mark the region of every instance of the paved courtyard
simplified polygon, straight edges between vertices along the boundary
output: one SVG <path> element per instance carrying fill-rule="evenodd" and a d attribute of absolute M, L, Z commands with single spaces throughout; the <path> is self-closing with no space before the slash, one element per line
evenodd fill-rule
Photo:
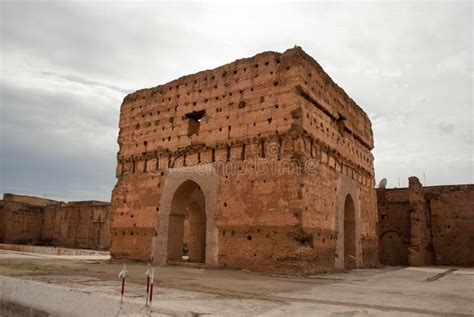
<path fill-rule="evenodd" d="M 305 277 L 278 276 L 227 270 L 210 270 L 198 267 L 170 266 L 156 267 L 155 294 L 153 302 L 154 315 L 252 316 L 256 315 L 265 316 L 474 316 L 474 268 L 436 267 L 387 267 Z M 119 308 L 119 295 L 120 283 L 117 276 L 123 265 L 119 262 L 110 263 L 106 256 L 61 256 L 9 251 L 0 251 L 0 296 L 2 301 L 34 308 L 53 315 L 84 316 L 114 316 Z M 144 302 L 146 264 L 130 262 L 127 266 L 129 276 L 126 291 L 126 308 L 129 313 L 136 313 Z"/>

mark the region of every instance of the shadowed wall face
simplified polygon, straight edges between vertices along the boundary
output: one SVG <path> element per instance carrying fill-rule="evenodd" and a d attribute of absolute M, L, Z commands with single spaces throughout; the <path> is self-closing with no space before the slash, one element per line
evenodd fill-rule
<path fill-rule="evenodd" d="M 345 199 L 344 208 L 344 263 L 345 269 L 351 269 L 356 268 L 356 248 L 357 240 L 356 233 L 355 210 L 354 203 L 352 198 L 349 193 Z"/>
<path fill-rule="evenodd" d="M 402 240 L 402 238 L 398 232 L 393 231 L 389 231 L 384 233 L 381 237 L 379 242 L 381 251 L 380 258 L 381 263 L 388 265 L 408 265 L 408 251 L 407 247 Z"/>
<path fill-rule="evenodd" d="M 416 178 L 411 177 L 409 188 L 395 189 L 377 189 L 379 217 L 379 252 L 381 263 L 391 265 L 412 265 L 416 266 L 433 264 L 444 265 L 474 265 L 474 251 L 472 247 L 474 240 L 474 185 L 455 185 L 423 187 Z"/>
<path fill-rule="evenodd" d="M 168 261 L 183 261 L 185 243 L 186 242 L 187 251 L 190 262 L 205 262 L 206 232 L 206 223 L 205 200 L 202 190 L 196 182 L 188 181 L 180 186 L 175 193 L 172 200 L 171 212 L 169 216 L 168 235 Z M 185 219 L 188 219 L 187 230 L 187 234 L 185 238 Z"/>
<path fill-rule="evenodd" d="M 206 235 L 206 215 L 204 211 L 198 204 L 194 203 L 189 205 L 188 211 L 189 215 L 189 229 L 190 227 L 188 244 L 189 252 L 189 262 L 205 262 Z"/>

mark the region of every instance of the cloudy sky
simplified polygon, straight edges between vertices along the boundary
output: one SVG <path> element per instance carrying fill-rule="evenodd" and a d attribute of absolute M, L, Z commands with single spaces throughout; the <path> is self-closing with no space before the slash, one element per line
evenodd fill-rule
<path fill-rule="evenodd" d="M 155 86 L 187 74 L 214 67 L 267 50 L 280 51 L 299 45 L 317 60 L 329 74 L 371 117 L 375 137 L 376 179 L 388 178 L 388 187 L 406 185 L 408 176 L 417 174 L 422 182 L 425 172 L 427 185 L 473 183 L 473 2 L 387 2 L 293 3 L 275 2 L 238 4 L 143 2 L 125 1 L 118 4 L 99 2 L 43 2 L 0 1 L 1 48 L 0 103 L 0 192 L 23 193 L 67 200 L 90 199 L 109 200 L 115 178 L 119 108 L 124 95 L 141 88 Z"/>

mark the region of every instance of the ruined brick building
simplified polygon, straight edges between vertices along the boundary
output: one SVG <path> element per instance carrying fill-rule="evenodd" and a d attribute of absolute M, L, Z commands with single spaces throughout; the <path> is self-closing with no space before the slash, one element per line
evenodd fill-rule
<path fill-rule="evenodd" d="M 309 273 L 327 269 L 365 267 L 374 266 L 378 261 L 377 210 L 372 151 L 373 139 L 370 120 L 366 114 L 324 71 L 316 61 L 296 46 L 282 53 L 266 52 L 213 69 L 186 76 L 157 87 L 140 90 L 125 97 L 121 109 L 118 142 L 120 147 L 116 172 L 118 181 L 112 193 L 111 255 L 116 258 L 152 261 L 161 265 L 184 260 L 203 263 L 208 267 L 244 268 L 256 271 Z"/>
<path fill-rule="evenodd" d="M 65 202 L 24 195 L 4 194 L 3 200 L 0 200 L 0 243 L 17 244 L 32 244 L 47 245 L 76 248 L 84 248 L 102 250 L 108 249 L 110 241 L 109 225 L 110 203 L 95 201 L 85 201 Z"/>
<path fill-rule="evenodd" d="M 474 265 L 474 185 L 452 185 L 423 187 L 416 177 L 410 177 L 408 188 L 389 189 L 381 188 L 377 189 L 379 215 L 380 259 L 381 263 L 389 265 L 408 265 L 413 266 L 434 265 Z"/>

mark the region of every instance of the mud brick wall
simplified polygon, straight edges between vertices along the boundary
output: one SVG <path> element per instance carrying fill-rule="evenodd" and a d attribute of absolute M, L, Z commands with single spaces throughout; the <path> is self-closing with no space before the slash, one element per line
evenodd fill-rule
<path fill-rule="evenodd" d="M 170 184 L 176 182 L 176 170 L 193 171 L 190 175 L 201 187 L 210 182 L 205 176 L 199 176 L 200 166 L 213 170 L 216 176 L 209 187 L 216 188 L 216 202 L 205 211 L 213 221 L 207 223 L 213 227 L 212 240 L 207 240 L 206 250 L 215 255 L 214 266 L 273 272 L 298 272 L 309 273 L 324 269 L 344 268 L 351 255 L 354 259 L 353 267 L 373 266 L 378 262 L 377 216 L 372 151 L 373 141 L 370 121 L 367 116 L 341 88 L 337 86 L 315 61 L 298 47 L 282 53 L 266 52 L 210 70 L 187 76 L 153 88 L 140 90 L 125 97 L 121 108 L 116 177 L 118 181 L 112 193 L 111 253 L 114 258 L 161 261 L 158 257 L 167 252 L 161 242 L 173 240 L 171 225 L 164 201 L 170 200 L 175 193 L 168 190 Z M 344 224 L 345 202 L 353 214 L 353 219 Z M 354 243 L 352 254 L 344 254 L 344 240 Z M 352 228 L 344 239 L 344 225 Z"/>
<path fill-rule="evenodd" d="M 433 241 L 433 247 L 435 254 L 434 260 L 437 264 L 454 265 L 474 265 L 474 185 L 460 185 L 458 186 L 441 186 L 425 187 L 423 191 L 428 202 L 431 215 L 431 221 Z"/>
<path fill-rule="evenodd" d="M 0 200 L 0 243 L 1 243 L 5 240 L 7 227 L 7 217 L 5 209 L 5 202 L 2 200 Z"/>
<path fill-rule="evenodd" d="M 152 238 L 156 235 L 155 227 L 157 226 L 158 222 L 159 203 L 161 188 L 164 182 L 164 177 L 160 172 L 152 174 L 150 169 L 148 173 L 139 173 L 127 175 L 123 175 L 120 182 L 115 186 L 112 196 L 111 237 L 110 249 L 115 258 L 126 258 L 148 261 L 151 259 Z"/>
<path fill-rule="evenodd" d="M 19 244 L 34 243 L 38 242 L 41 238 L 42 220 L 43 222 L 41 207 L 14 201 L 3 201 L 0 205 L 0 214 L 1 223 L 0 242 L 5 243 L 17 243 Z"/>
<path fill-rule="evenodd" d="M 109 224 L 110 204 L 93 201 L 82 201 L 80 202 L 71 202 L 48 206 L 44 210 L 44 223 L 42 233 L 42 241 L 47 244 L 75 248 L 85 248 L 101 250 L 105 250 L 109 248 L 110 239 Z"/>
<path fill-rule="evenodd" d="M 6 202 L 10 202 L 25 203 L 30 205 L 39 206 L 46 206 L 52 204 L 57 204 L 58 202 L 59 201 L 32 196 L 23 195 L 19 195 L 7 193 L 6 192 L 3 196 L 3 201 Z"/>
<path fill-rule="evenodd" d="M 396 189 L 377 189 L 379 217 L 379 253 L 381 263 L 392 265 L 412 265 L 416 266 L 433 264 L 442 265 L 472 265 L 474 261 L 474 252 L 471 246 L 474 242 L 474 185 L 461 185 L 422 187 L 418 180 L 413 177 L 409 179 L 410 188 Z"/>
<path fill-rule="evenodd" d="M 110 220 L 110 203 L 91 201 L 70 202 L 68 203 L 29 196 L 9 194 L 4 194 L 4 199 L 0 201 L 0 242 L 18 244 L 32 244 L 51 245 L 76 248 L 108 249 L 110 242 L 109 224 Z"/>
<path fill-rule="evenodd" d="M 408 196 L 410 216 L 410 245 L 408 249 L 409 264 L 414 266 L 431 265 L 433 262 L 433 252 L 431 230 L 431 221 L 429 207 L 423 193 L 422 186 L 417 177 L 409 177 L 409 191 Z"/>
<path fill-rule="evenodd" d="M 377 191 L 378 211 L 379 219 L 378 223 L 379 241 L 379 254 L 380 262 L 387 265 L 409 265 L 408 256 L 408 249 L 410 245 L 410 218 L 408 196 L 408 189 L 394 189 L 386 190 L 380 187 Z"/>

